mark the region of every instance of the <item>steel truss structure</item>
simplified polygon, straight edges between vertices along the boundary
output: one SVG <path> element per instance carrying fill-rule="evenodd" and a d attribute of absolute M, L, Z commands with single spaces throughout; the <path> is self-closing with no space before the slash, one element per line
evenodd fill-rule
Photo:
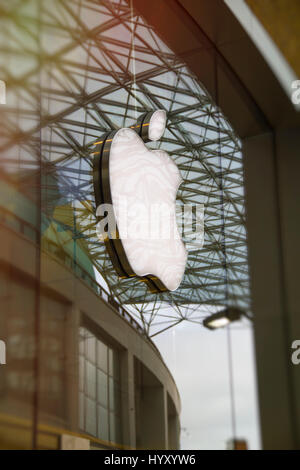
<path fill-rule="evenodd" d="M 240 141 L 229 123 L 198 80 L 163 42 L 152 28 L 123 0 L 2 0 L 0 8 L 0 21 L 1 79 L 7 83 L 6 105 L 1 105 L 1 170 L 8 175 L 19 175 L 19 186 L 26 190 L 28 172 L 41 172 L 40 184 L 43 215 L 73 235 L 72 239 L 85 244 L 87 253 L 94 267 L 105 280 L 113 296 L 135 316 L 148 335 L 154 335 L 185 320 L 201 323 L 208 310 L 213 312 L 225 305 L 237 306 L 249 312 L 249 282 L 244 202 L 243 163 Z M 132 125 L 138 115 L 153 109 L 165 109 L 168 117 L 167 129 L 160 143 L 152 147 L 166 150 L 178 165 L 183 178 L 178 194 L 179 204 L 205 204 L 204 246 L 189 253 L 184 279 L 179 289 L 173 293 L 151 294 L 142 282 L 117 278 L 104 246 L 98 239 L 95 232 L 95 204 L 92 180 L 93 143 L 105 132 Z"/>

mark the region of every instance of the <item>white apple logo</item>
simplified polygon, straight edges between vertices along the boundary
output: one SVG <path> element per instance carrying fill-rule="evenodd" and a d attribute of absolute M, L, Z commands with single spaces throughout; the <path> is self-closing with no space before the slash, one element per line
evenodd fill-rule
<path fill-rule="evenodd" d="M 166 113 L 162 110 L 158 110 L 147 114 L 148 118 L 133 128 L 122 128 L 113 134 L 107 136 L 107 140 L 111 142 L 106 150 L 106 156 L 102 145 L 102 152 L 108 163 L 101 175 L 108 173 L 111 200 L 118 232 L 117 241 L 110 240 L 110 252 L 113 264 L 116 250 L 116 243 L 120 245 L 120 241 L 126 257 L 127 270 L 125 276 L 138 276 L 143 279 L 153 281 L 161 286 L 151 290 L 161 291 L 166 290 L 173 291 L 177 289 L 180 284 L 184 274 L 187 257 L 187 251 L 179 233 L 176 221 L 176 194 L 182 179 L 178 168 L 167 153 L 161 150 L 149 150 L 143 141 L 151 140 L 155 141 L 160 139 L 164 132 L 166 123 Z M 104 197 L 102 202 L 108 202 Z M 112 253 L 112 242 L 114 244 Z"/>

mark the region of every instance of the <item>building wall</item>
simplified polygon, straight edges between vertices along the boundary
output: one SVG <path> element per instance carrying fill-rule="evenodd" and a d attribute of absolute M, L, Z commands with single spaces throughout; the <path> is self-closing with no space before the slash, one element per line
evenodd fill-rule
<path fill-rule="evenodd" d="M 88 284 L 78 277 L 55 256 L 42 251 L 40 260 L 41 270 L 41 284 L 37 285 L 35 277 L 35 263 L 38 252 L 38 246 L 26 237 L 2 225 L 1 229 L 0 268 L 1 304 L 5 307 L 1 315 L 1 335 L 7 346 L 7 364 L 0 367 L 0 448 L 32 448 L 33 436 L 37 433 L 37 448 L 71 448 L 85 446 L 85 441 L 75 440 L 79 437 L 87 438 L 91 445 L 97 448 L 118 447 L 165 449 L 179 445 L 179 427 L 173 425 L 173 417 L 178 423 L 180 410 L 180 398 L 174 381 L 154 344 L 126 320 L 107 302 L 100 298 Z M 117 442 L 106 441 L 96 436 L 89 436 L 80 423 L 79 404 L 79 333 L 83 327 L 94 334 L 118 354 L 120 364 L 121 414 Z M 142 377 L 152 377 L 150 385 L 140 381 Z M 170 405 L 172 409 L 172 421 L 169 417 Z"/>
<path fill-rule="evenodd" d="M 299 47 L 300 33 L 300 3 L 296 0 L 266 0 L 262 1 L 254 0 L 246 0 L 249 6 L 268 32 L 299 77 L 300 71 Z"/>

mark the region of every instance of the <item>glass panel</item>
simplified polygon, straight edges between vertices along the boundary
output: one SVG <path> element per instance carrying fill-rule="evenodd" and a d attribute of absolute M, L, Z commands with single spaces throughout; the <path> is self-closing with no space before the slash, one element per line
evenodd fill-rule
<path fill-rule="evenodd" d="M 121 421 L 119 417 L 115 415 L 115 442 L 118 444 L 122 444 L 122 432 Z"/>
<path fill-rule="evenodd" d="M 119 384 L 110 377 L 109 378 L 109 409 L 114 412 L 119 413 L 120 411 L 120 389 Z"/>
<path fill-rule="evenodd" d="M 114 409 L 117 414 L 120 414 L 121 406 L 121 391 L 120 386 L 118 382 L 114 381 Z"/>
<path fill-rule="evenodd" d="M 102 371 L 106 372 L 107 374 L 107 367 L 108 353 L 108 348 L 102 341 L 98 340 L 97 341 L 97 366 L 102 369 Z"/>
<path fill-rule="evenodd" d="M 86 361 L 86 391 L 89 396 L 94 399 L 96 398 L 96 367 L 92 364 L 90 362 Z"/>
<path fill-rule="evenodd" d="M 79 389 L 82 391 L 84 391 L 84 359 L 81 355 L 79 358 Z"/>
<path fill-rule="evenodd" d="M 100 370 L 98 368 L 97 373 L 97 378 L 98 382 L 97 387 L 97 396 L 99 403 L 105 407 L 108 407 L 108 390 L 107 375 Z"/>
<path fill-rule="evenodd" d="M 109 441 L 108 424 L 108 411 L 104 408 L 102 406 L 98 406 L 98 437 L 101 439 Z"/>
<path fill-rule="evenodd" d="M 109 375 L 113 376 L 115 379 L 119 379 L 119 373 L 120 375 L 119 368 L 119 357 L 118 352 L 111 349 L 109 349 Z"/>
<path fill-rule="evenodd" d="M 239 138 L 199 81 L 187 68 L 182 57 L 178 58 L 156 35 L 140 16 L 133 19 L 128 2 L 108 0 L 104 2 L 72 2 L 60 2 L 1 0 L 0 50 L 1 78 L 7 78 L 7 106 L 1 106 L 1 150 L 5 150 L 1 163 L 1 206 L 14 212 L 17 220 L 7 214 L 7 223 L 32 238 L 31 226 L 41 229 L 42 246 L 45 252 L 54 254 L 73 270 L 65 276 L 56 277 L 52 257 L 42 256 L 42 272 L 51 271 L 53 289 L 69 290 L 76 272 L 83 276 L 83 269 L 93 277 L 95 268 L 102 273 L 109 287 L 110 296 L 115 296 L 138 318 L 148 334 L 184 318 L 201 324 L 208 308 L 229 304 L 249 311 L 250 303 L 243 187 L 243 163 Z M 207 211 L 204 251 L 199 248 L 189 255 L 185 281 L 177 291 L 156 296 L 150 293 L 139 280 L 123 281 L 115 273 L 101 243 L 96 242 L 90 152 L 94 141 L 111 128 L 134 125 L 135 117 L 131 87 L 115 77 L 122 78 L 133 47 L 131 32 L 132 21 L 136 24 L 138 33 L 134 39 L 139 45 L 136 51 L 137 94 L 139 114 L 153 108 L 153 103 L 161 103 L 168 113 L 168 127 L 159 145 L 178 163 L 184 182 L 178 192 L 178 199 L 188 203 L 205 203 Z M 0 402 L 0 413 L 11 410 L 31 421 L 36 383 L 41 385 L 39 404 L 45 413 L 53 415 L 51 419 L 65 419 L 67 383 L 72 377 L 67 367 L 74 359 L 67 345 L 65 332 L 67 325 L 65 318 L 55 330 L 47 318 L 56 313 L 57 307 L 51 307 L 43 316 L 41 324 L 41 363 L 39 380 L 35 380 L 34 357 L 36 349 L 36 292 L 27 280 L 29 257 L 24 255 L 24 267 L 18 259 L 18 269 L 25 270 L 20 278 L 15 275 L 16 250 L 6 253 L 9 264 L 3 275 L 9 284 L 8 292 L 1 298 L 0 337 L 7 336 L 8 364 L 0 370 L 0 385 L 3 391 Z M 95 338 L 79 348 L 93 366 L 96 361 Z M 82 378 L 88 384 L 91 397 L 95 395 L 95 369 L 91 368 Z M 19 234 L 10 232 L 10 237 L 19 237 L 16 246 L 31 246 Z M 106 358 L 100 354 L 99 369 L 108 374 Z M 118 375 L 111 351 L 110 377 Z M 98 36 L 100 29 L 109 41 L 99 46 Z M 40 62 L 40 57 L 51 57 L 51 67 L 48 60 Z M 116 394 L 110 401 L 116 407 Z M 1 235 L 6 237 L 7 230 L 3 227 Z M 36 269 L 35 260 L 32 256 L 32 269 Z M 114 60 L 110 60 L 112 47 L 114 51 Z M 199 275 L 201 279 L 201 290 L 199 294 Z M 138 74 L 147 67 L 147 73 Z M 169 311 L 163 309 L 165 301 Z"/>
<path fill-rule="evenodd" d="M 88 331 L 88 336 L 86 339 L 86 351 L 87 357 L 91 362 L 95 363 L 96 361 L 96 338 L 89 332 Z"/>
<path fill-rule="evenodd" d="M 79 331 L 79 353 L 83 355 L 84 355 L 85 351 L 84 350 L 84 342 L 85 334 L 85 330 L 84 328 L 80 328 Z"/>
<path fill-rule="evenodd" d="M 87 432 L 93 435 L 96 435 L 96 427 L 97 423 L 96 422 L 96 403 L 88 398 L 86 398 L 86 426 L 85 428 Z"/>
<path fill-rule="evenodd" d="M 110 376 L 109 379 L 109 408 L 110 410 L 114 410 L 115 408 L 115 397 L 114 382 L 112 378 Z"/>
<path fill-rule="evenodd" d="M 118 435 L 119 430 L 116 430 L 115 419 L 112 413 L 120 414 L 120 389 L 119 382 L 113 377 L 119 378 L 119 356 L 117 352 L 110 348 L 101 340 L 95 337 L 91 332 L 84 328 L 80 328 L 79 335 L 79 347 L 82 354 L 79 357 L 79 422 L 80 428 L 91 434 L 95 435 L 104 440 L 116 440 Z"/>
<path fill-rule="evenodd" d="M 116 442 L 116 427 L 115 416 L 113 412 L 110 412 L 110 441 L 112 442 Z"/>
<path fill-rule="evenodd" d="M 83 393 L 79 393 L 79 425 L 80 429 L 84 430 L 84 395 Z"/>

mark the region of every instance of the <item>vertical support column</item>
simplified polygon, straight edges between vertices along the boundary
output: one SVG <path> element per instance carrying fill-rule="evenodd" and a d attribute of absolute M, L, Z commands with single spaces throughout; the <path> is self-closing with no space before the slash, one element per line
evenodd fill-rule
<path fill-rule="evenodd" d="M 292 351 L 291 345 L 294 340 L 300 340 L 300 291 L 299 286 L 300 252 L 299 244 L 300 234 L 300 128 L 294 128 L 277 131 L 276 136 L 276 150 L 278 174 L 278 186 L 280 209 L 282 250 L 282 267 L 284 286 L 284 298 L 286 314 L 285 319 L 285 331 L 287 347 L 286 356 L 288 363 L 289 395 L 291 412 L 293 439 L 293 449 L 300 449 L 300 365 L 294 365 L 291 360 Z"/>
<path fill-rule="evenodd" d="M 66 404 L 67 408 L 67 417 L 70 430 L 77 432 L 79 428 L 79 337 L 80 317 L 80 313 L 79 309 L 72 305 L 67 312 L 67 320 L 66 318 L 67 329 L 65 350 L 66 356 L 66 369 L 67 373 L 66 378 L 66 384 L 67 392 L 66 394 L 67 400 Z"/>
<path fill-rule="evenodd" d="M 121 379 L 122 395 L 121 393 L 122 418 L 123 444 L 132 448 L 136 449 L 136 444 L 135 407 L 135 395 L 134 372 L 134 358 L 132 354 L 126 350 L 122 353 L 121 358 Z"/>
<path fill-rule="evenodd" d="M 295 399 L 295 393 L 300 394 L 300 374 L 291 363 L 291 340 L 300 338 L 299 291 L 296 280 L 299 263 L 299 250 L 295 238 L 298 234 L 299 209 L 297 205 L 299 201 L 299 185 L 298 177 L 300 168 L 299 155 L 300 140 L 299 130 L 283 133 L 258 135 L 244 140 L 243 147 L 245 166 L 246 203 L 252 292 L 259 400 L 263 448 L 268 449 L 295 449 L 300 447 L 299 436 L 300 414 Z"/>
<path fill-rule="evenodd" d="M 163 450 L 167 449 L 167 434 L 166 430 L 167 428 L 165 394 L 162 384 L 158 385 L 144 387 L 141 391 L 141 411 L 140 415 L 141 419 L 141 448 L 146 449 L 154 449 Z"/>
<path fill-rule="evenodd" d="M 179 419 L 177 415 L 171 414 L 173 415 L 169 415 L 168 420 L 168 449 L 171 450 L 176 450 L 180 449 L 180 439 L 179 441 L 180 426 Z"/>
<path fill-rule="evenodd" d="M 167 395 L 163 385 L 152 372 L 139 361 L 135 359 L 135 393 L 136 415 L 136 444 L 138 449 L 151 449 L 164 450 L 168 448 L 167 420 L 168 416 L 167 403 Z"/>
<path fill-rule="evenodd" d="M 163 436 L 165 443 L 165 449 L 170 449 L 169 437 L 170 433 L 169 427 L 168 412 L 168 396 L 167 391 L 165 387 L 163 387 L 163 403 L 164 423 L 164 438 Z"/>
<path fill-rule="evenodd" d="M 179 417 L 177 414 L 177 412 L 173 402 L 169 395 L 167 393 L 167 406 L 168 430 L 168 449 L 171 450 L 176 450 L 180 448 L 180 424 Z"/>

